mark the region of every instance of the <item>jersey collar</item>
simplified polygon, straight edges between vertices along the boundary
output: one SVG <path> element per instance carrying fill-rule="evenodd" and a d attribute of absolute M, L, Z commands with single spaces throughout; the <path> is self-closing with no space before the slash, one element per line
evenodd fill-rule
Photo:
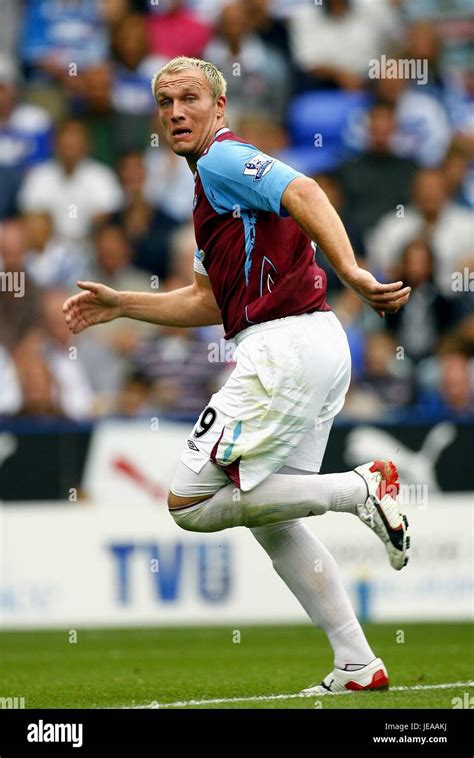
<path fill-rule="evenodd" d="M 225 133 L 230 131 L 230 128 L 226 127 L 222 127 L 216 132 L 214 136 L 214 140 L 221 135 Z"/>

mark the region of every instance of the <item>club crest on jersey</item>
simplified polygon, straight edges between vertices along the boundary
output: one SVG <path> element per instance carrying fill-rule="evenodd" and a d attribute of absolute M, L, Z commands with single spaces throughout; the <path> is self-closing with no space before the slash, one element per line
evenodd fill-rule
<path fill-rule="evenodd" d="M 195 209 L 198 201 L 198 197 L 197 194 L 195 194 L 193 199 L 192 208 L 193 212 Z"/>
<path fill-rule="evenodd" d="M 256 154 L 251 160 L 245 163 L 243 174 L 246 175 L 253 176 L 255 181 L 260 180 L 264 175 L 270 171 L 275 161 L 264 154 Z"/>

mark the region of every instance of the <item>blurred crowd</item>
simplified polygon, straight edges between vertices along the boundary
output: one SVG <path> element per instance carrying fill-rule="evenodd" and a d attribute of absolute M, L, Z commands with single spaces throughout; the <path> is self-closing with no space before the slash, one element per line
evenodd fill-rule
<path fill-rule="evenodd" d="M 340 283 L 319 249 L 315 255 L 328 274 L 328 300 L 348 332 L 353 358 L 353 379 L 343 415 L 347 418 L 394 419 L 417 412 L 463 419 L 474 413 L 474 71 L 470 44 L 474 25 L 468 0 L 159 0 L 3 0 L 0 33 L 0 416 L 58 417 L 82 420 L 103 415 L 195 417 L 233 368 L 232 353 L 224 344 L 222 327 L 178 330 L 118 319 L 73 337 L 66 328 L 61 309 L 79 279 L 99 281 L 118 289 L 162 292 L 192 283 L 195 244 L 192 223 L 193 179 L 185 161 L 171 153 L 161 136 L 149 79 L 167 60 L 181 53 L 215 62 L 227 78 L 229 124 L 240 137 L 317 179 L 342 217 L 359 260 L 382 280 L 400 279 L 413 288 L 410 303 L 399 313 L 381 320 Z M 392 75 L 409 60 L 421 62 L 417 76 Z"/>

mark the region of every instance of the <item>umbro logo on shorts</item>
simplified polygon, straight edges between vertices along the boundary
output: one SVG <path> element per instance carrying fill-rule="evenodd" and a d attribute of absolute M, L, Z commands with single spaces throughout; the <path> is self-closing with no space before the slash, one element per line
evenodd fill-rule
<path fill-rule="evenodd" d="M 199 452 L 199 449 L 192 440 L 187 440 L 188 447 L 191 449 Z"/>

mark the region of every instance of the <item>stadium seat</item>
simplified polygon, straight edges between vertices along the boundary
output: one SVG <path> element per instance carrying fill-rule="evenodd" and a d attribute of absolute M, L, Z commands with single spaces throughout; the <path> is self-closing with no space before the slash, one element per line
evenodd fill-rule
<path fill-rule="evenodd" d="M 341 163 L 346 158 L 347 152 L 346 148 L 338 145 L 324 145 L 320 148 L 310 147 L 301 147 L 297 146 L 287 148 L 278 154 L 278 158 L 284 162 L 290 165 L 297 170 L 307 175 L 312 175 L 329 172 L 335 170 Z"/>
<path fill-rule="evenodd" d="M 323 147 L 330 145 L 338 147 L 342 145 L 342 136 L 350 115 L 359 108 L 366 107 L 369 101 L 368 93 L 358 92 L 348 92 L 341 90 L 326 90 L 324 91 L 312 91 L 297 96 L 290 104 L 288 115 L 288 124 L 293 146 L 306 147 L 314 147 L 315 134 L 321 134 L 323 138 Z"/>

